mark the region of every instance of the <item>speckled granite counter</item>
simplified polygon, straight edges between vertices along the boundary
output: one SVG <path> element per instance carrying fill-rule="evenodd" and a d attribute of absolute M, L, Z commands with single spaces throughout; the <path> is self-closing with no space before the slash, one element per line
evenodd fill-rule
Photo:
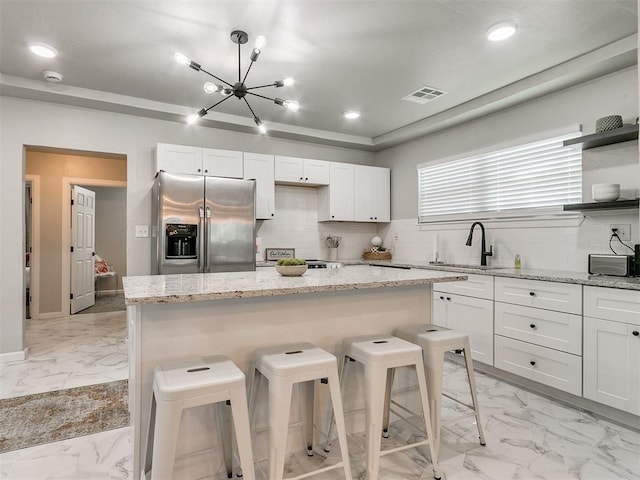
<path fill-rule="evenodd" d="M 194 274 L 123 277 L 126 305 L 132 305 L 150 303 L 176 303 L 234 298 L 260 297 L 346 290 L 380 288 L 429 284 L 441 282 L 467 280 L 463 273 L 455 274 L 418 269 L 410 270 L 374 267 L 365 265 L 354 265 L 347 268 L 323 269 L 309 269 L 302 277 L 282 277 L 272 268 L 261 268 L 254 272 L 221 273 L 215 274 Z"/>
<path fill-rule="evenodd" d="M 640 278 L 590 275 L 586 273 L 576 272 L 534 269 L 494 268 L 472 268 L 435 265 L 425 261 L 393 260 L 375 261 L 353 260 L 339 260 L 345 265 L 352 265 L 367 264 L 381 266 L 409 267 L 410 268 L 473 274 L 487 275 L 535 280 L 548 281 L 614 288 L 634 290 L 640 290 Z"/>

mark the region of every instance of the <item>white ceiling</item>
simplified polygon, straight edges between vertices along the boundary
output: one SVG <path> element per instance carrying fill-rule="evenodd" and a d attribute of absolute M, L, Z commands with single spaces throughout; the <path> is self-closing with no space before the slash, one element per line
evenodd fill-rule
<path fill-rule="evenodd" d="M 228 37 L 233 29 L 244 29 L 251 38 L 242 51 L 243 75 L 256 34 L 266 35 L 268 43 L 247 78 L 248 85 L 258 85 L 293 75 L 297 83 L 292 87 L 262 89 L 257 93 L 299 100 L 302 108 L 296 114 L 259 98 L 250 98 L 250 104 L 270 129 L 270 134 L 376 150 L 608 72 L 637 64 L 637 0 L 389 0 L 383 1 L 273 0 L 136 0 L 0 0 L 0 89 L 5 94 L 177 120 L 221 98 L 204 94 L 202 84 L 211 78 L 175 63 L 172 55 L 179 50 L 231 84 L 237 80 L 237 47 Z M 232 98 L 210 112 L 201 125 L 254 131 L 251 115 L 244 102 Z M 486 41 L 484 35 L 489 26 L 508 19 L 520 24 L 514 38 L 498 44 Z M 449 93 L 425 105 L 401 101 L 402 97 L 427 84 Z M 26 50 L 28 42 L 47 42 L 60 52 L 53 61 L 35 57 Z M 62 84 L 44 83 L 42 70 L 56 70 L 64 76 Z M 341 114 L 350 108 L 363 112 L 358 121 L 346 121 Z"/>

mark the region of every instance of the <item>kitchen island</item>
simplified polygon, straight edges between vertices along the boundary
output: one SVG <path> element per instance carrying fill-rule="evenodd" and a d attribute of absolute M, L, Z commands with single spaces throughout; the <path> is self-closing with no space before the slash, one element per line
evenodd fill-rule
<path fill-rule="evenodd" d="M 127 277 L 123 279 L 128 319 L 130 376 L 129 381 L 129 400 L 131 419 L 134 479 L 140 479 L 144 463 L 152 390 L 153 367 L 158 363 L 180 359 L 217 354 L 229 355 L 247 374 L 247 358 L 255 348 L 285 343 L 305 341 L 313 343 L 333 353 L 338 353 L 343 338 L 348 336 L 391 332 L 394 327 L 406 323 L 431 321 L 431 287 L 433 283 L 466 280 L 466 275 L 457 273 L 358 265 L 338 268 L 308 270 L 302 277 L 282 277 L 272 268 L 264 268 L 254 272 Z M 200 407 L 184 413 L 176 465 L 192 479 L 211 474 L 210 452 L 215 448 L 215 436 L 208 425 L 210 417 Z"/>

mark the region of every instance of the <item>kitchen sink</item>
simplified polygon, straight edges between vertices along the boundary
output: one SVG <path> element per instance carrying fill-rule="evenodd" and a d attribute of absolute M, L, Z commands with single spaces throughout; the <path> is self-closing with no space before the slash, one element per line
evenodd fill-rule
<path fill-rule="evenodd" d="M 431 266 L 443 267 L 460 268 L 470 269 L 487 270 L 493 270 L 497 269 L 506 268 L 507 267 L 485 266 L 469 264 L 444 263 L 438 262 L 429 262 L 430 267 Z"/>

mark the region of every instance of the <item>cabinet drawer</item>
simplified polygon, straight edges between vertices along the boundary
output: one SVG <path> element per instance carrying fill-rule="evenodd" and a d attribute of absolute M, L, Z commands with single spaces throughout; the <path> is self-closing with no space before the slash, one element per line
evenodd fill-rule
<path fill-rule="evenodd" d="M 434 291 L 457 294 L 493 300 L 494 290 L 494 283 L 493 276 L 487 275 L 468 274 L 468 280 L 466 281 L 440 283 L 434 284 Z M 446 272 L 449 273 L 456 273 L 452 272 Z"/>
<path fill-rule="evenodd" d="M 503 302 L 581 315 L 582 311 L 582 285 L 553 282 L 496 277 L 495 282 L 495 300 Z"/>
<path fill-rule="evenodd" d="M 580 396 L 582 395 L 582 357 L 496 335 L 495 340 L 495 367 L 546 385 Z"/>
<path fill-rule="evenodd" d="M 640 327 L 640 291 L 618 289 L 601 287 L 584 286 L 584 316 L 599 318 L 615 321 L 631 323 Z"/>
<path fill-rule="evenodd" d="M 495 302 L 495 330 L 496 334 L 577 355 L 582 355 L 582 317 L 578 315 L 510 304 Z"/>

